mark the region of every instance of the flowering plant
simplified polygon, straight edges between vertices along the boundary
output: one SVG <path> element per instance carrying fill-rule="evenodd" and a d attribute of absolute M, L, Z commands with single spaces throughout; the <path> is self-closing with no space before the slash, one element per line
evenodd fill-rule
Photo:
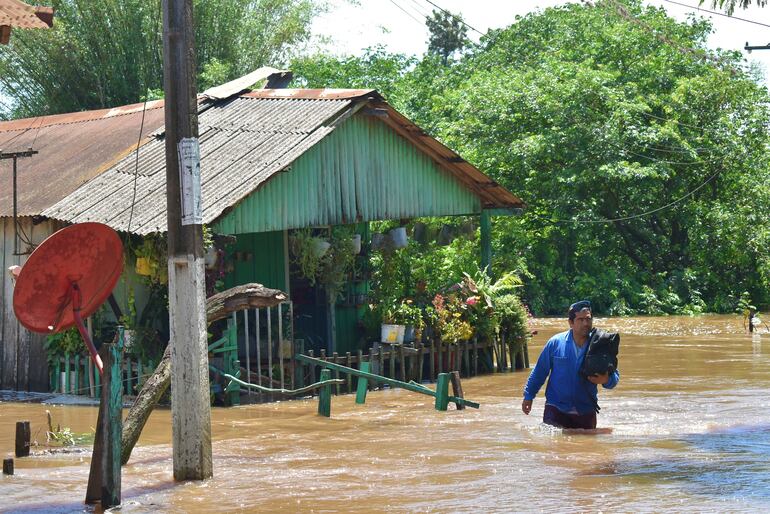
<path fill-rule="evenodd" d="M 433 300 L 432 323 L 436 331 L 441 337 L 442 341 L 451 342 L 456 342 L 470 339 L 473 335 L 473 330 L 469 322 L 465 319 L 468 307 L 467 303 L 454 294 L 443 295 L 437 294 Z"/>

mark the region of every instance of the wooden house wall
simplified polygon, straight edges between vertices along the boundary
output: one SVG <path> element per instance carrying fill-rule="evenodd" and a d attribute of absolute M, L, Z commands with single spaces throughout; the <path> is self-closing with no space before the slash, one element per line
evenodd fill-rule
<path fill-rule="evenodd" d="M 23 391 L 47 391 L 49 386 L 47 361 L 44 346 L 45 335 L 30 332 L 20 325 L 15 316 L 13 309 L 13 284 L 7 268 L 13 265 L 22 265 L 27 259 L 27 255 L 19 256 L 14 255 L 14 224 L 12 218 L 2 217 L 0 221 L 0 301 L 0 388 Z M 50 220 L 34 225 L 28 216 L 19 219 L 20 226 L 33 244 L 38 244 L 62 226 L 58 223 Z M 20 242 L 19 247 L 20 251 L 26 250 L 27 246 Z"/>

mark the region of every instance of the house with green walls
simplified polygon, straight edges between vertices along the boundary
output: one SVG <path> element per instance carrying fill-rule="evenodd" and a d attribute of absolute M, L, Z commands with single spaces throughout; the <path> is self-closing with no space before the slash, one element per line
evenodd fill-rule
<path fill-rule="evenodd" d="M 329 309 L 320 293 L 296 278 L 288 253 L 293 230 L 311 229 L 321 233 L 331 227 L 347 226 L 368 242 L 367 222 L 437 216 L 486 214 L 521 208 L 523 202 L 395 110 L 375 90 L 241 89 L 215 97 L 202 95 L 199 99 L 199 129 L 203 222 L 216 237 L 231 236 L 221 252 L 220 278 L 224 288 L 254 281 L 286 292 L 293 303 L 294 320 L 309 339 L 339 352 L 351 351 L 355 342 L 351 335 L 358 315 L 355 305 L 340 305 Z M 145 127 L 142 133 L 152 132 L 138 144 L 126 142 L 127 152 L 108 154 L 99 168 L 82 184 L 38 209 L 32 216 L 61 225 L 84 222 L 100 222 L 135 238 L 161 237 L 166 230 L 165 144 L 163 127 L 155 115 L 155 126 Z M 86 119 L 67 128 L 71 134 L 88 129 L 92 139 L 78 143 L 97 152 L 99 134 L 93 130 L 100 118 Z M 336 329 L 329 331 L 329 317 L 335 318 Z"/>

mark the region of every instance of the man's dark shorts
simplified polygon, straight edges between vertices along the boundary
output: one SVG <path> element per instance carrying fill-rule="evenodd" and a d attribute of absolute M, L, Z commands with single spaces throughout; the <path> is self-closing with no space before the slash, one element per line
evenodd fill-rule
<path fill-rule="evenodd" d="M 563 412 L 551 405 L 546 405 L 544 410 L 543 419 L 543 423 L 561 428 L 567 428 L 572 429 L 576 428 L 583 429 L 595 429 L 597 421 L 595 412 L 584 414 L 569 414 Z"/>

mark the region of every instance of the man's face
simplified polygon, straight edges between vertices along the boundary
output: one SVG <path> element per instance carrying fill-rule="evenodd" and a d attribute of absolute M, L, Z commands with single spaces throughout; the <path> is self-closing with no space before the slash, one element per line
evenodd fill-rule
<path fill-rule="evenodd" d="M 583 337 L 587 336 L 592 328 L 592 315 L 590 309 L 584 308 L 576 314 L 575 319 L 569 321 L 570 328 L 573 330 L 573 334 Z"/>

